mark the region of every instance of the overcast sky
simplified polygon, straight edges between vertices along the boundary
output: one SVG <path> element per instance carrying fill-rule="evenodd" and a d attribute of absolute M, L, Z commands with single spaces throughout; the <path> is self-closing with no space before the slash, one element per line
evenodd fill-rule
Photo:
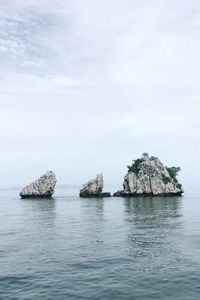
<path fill-rule="evenodd" d="M 183 182 L 188 185 L 194 181 L 198 187 L 200 164 L 200 6 L 199 0 L 67 0 L 0 0 L 0 159 L 0 177 L 1 185 L 23 185 L 36 178 L 47 170 L 55 171 L 60 183 L 81 184 L 97 173 L 102 172 L 107 183 L 121 183 L 126 172 L 126 165 L 143 152 L 159 157 L 165 164 L 181 166 Z"/>

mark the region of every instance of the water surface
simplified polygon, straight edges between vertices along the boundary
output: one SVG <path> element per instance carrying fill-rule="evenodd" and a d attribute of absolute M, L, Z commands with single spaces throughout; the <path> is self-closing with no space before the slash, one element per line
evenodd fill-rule
<path fill-rule="evenodd" d="M 98 299 L 143 299 L 150 299 L 195 300 L 200 299 L 200 204 L 199 197 L 187 195 L 175 198 L 132 198 L 126 199 L 120 198 L 92 199 L 80 198 L 76 196 L 78 190 L 67 187 L 59 190 L 53 199 L 36 199 L 21 200 L 17 195 L 17 190 L 0 191 L 0 299 L 31 300 Z"/>

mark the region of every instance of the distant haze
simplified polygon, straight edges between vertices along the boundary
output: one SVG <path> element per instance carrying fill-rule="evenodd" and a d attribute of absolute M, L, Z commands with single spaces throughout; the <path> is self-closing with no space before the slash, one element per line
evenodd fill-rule
<path fill-rule="evenodd" d="M 126 171 L 126 165 L 144 152 L 157 156 L 167 165 L 173 165 L 182 167 L 181 179 L 186 186 L 199 184 L 200 156 L 200 31 L 200 1 L 190 0 L 140 0 L 56 0 L 0 0 L 0 185 L 23 185 L 36 178 L 47 170 L 55 171 L 60 184 L 81 184 L 101 171 L 107 183 L 121 183 Z"/>

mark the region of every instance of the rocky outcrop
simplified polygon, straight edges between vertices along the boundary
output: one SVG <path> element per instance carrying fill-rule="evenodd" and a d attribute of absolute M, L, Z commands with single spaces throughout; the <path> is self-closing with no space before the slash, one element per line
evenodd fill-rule
<path fill-rule="evenodd" d="M 48 171 L 47 173 L 43 175 L 38 179 L 27 186 L 22 190 L 20 194 L 21 198 L 25 198 L 44 197 L 52 197 L 52 196 L 54 193 L 54 189 L 57 181 L 56 178 L 55 174 L 51 171 Z"/>
<path fill-rule="evenodd" d="M 124 178 L 123 189 L 115 193 L 114 196 L 121 196 L 125 197 L 134 196 L 181 196 L 183 192 L 182 185 L 178 181 L 176 177 L 178 172 L 180 171 L 180 168 L 173 167 L 171 168 L 165 167 L 161 161 L 156 157 L 149 157 L 148 154 L 144 154 L 141 158 L 138 159 L 133 162 L 132 166 L 128 166 L 128 172 Z"/>
<path fill-rule="evenodd" d="M 99 174 L 95 177 L 97 178 L 92 179 L 83 185 L 80 190 L 80 197 L 110 197 L 111 195 L 112 194 L 103 192 L 104 183 L 103 180 L 103 175 L 101 174 Z"/>

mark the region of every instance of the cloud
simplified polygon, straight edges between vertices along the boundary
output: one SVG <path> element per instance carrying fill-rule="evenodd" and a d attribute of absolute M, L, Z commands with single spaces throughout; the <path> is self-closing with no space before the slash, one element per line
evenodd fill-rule
<path fill-rule="evenodd" d="M 35 177 L 38 173 L 54 168 L 62 183 L 80 183 L 100 170 L 105 173 L 107 182 L 117 182 L 121 181 L 128 163 L 142 152 L 146 151 L 159 156 L 168 164 L 178 164 L 182 166 L 184 176 L 190 174 L 189 182 L 196 180 L 194 174 L 198 168 L 198 156 L 200 143 L 199 134 L 199 69 L 199 6 L 197 1 L 155 1 L 112 0 L 108 1 L 82 0 L 53 1 L 42 0 L 0 1 L 0 60 L 1 64 L 0 77 L 0 129 L 1 141 L 0 158 L 2 183 L 9 183 L 19 184 L 27 178 Z"/>

